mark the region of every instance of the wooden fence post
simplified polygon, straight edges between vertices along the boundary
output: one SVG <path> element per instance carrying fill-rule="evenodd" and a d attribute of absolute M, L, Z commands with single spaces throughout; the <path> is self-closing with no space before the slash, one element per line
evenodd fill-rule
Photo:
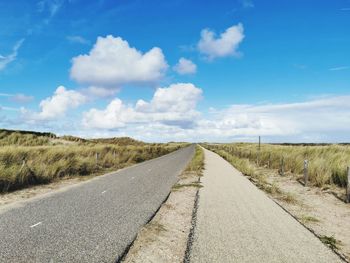
<path fill-rule="evenodd" d="M 268 163 L 268 167 L 270 170 L 271 166 L 271 153 L 269 153 Z"/>
<path fill-rule="evenodd" d="M 100 154 L 96 152 L 95 156 L 96 160 L 96 166 L 98 163 L 99 155 Z"/>
<path fill-rule="evenodd" d="M 281 173 L 281 176 L 284 176 L 284 158 L 282 155 L 281 162 L 281 171 L 280 169 Z"/>
<path fill-rule="evenodd" d="M 350 167 L 347 167 L 347 181 L 346 196 L 346 202 L 349 203 L 350 203 Z"/>
<path fill-rule="evenodd" d="M 308 183 L 308 167 L 309 165 L 308 160 L 304 160 L 304 186 L 306 187 Z"/>

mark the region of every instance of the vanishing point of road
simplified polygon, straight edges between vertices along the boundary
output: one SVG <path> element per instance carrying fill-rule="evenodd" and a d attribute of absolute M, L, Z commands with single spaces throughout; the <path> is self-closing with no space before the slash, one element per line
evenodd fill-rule
<path fill-rule="evenodd" d="M 134 239 L 141 227 L 152 217 L 169 193 L 171 188 L 194 154 L 194 145 L 193 145 L 169 154 L 128 168 L 81 183 L 63 191 L 58 191 L 40 198 L 31 199 L 20 204 L 0 211 L 0 262 L 90 262 L 114 262 L 118 260 Z"/>

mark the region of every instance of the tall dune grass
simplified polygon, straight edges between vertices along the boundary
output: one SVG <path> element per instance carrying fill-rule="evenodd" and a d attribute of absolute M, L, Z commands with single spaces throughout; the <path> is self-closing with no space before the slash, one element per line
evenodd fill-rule
<path fill-rule="evenodd" d="M 121 146 L 97 144 L 95 145 L 67 145 L 45 146 L 4 146 L 0 147 L 0 192 L 5 192 L 22 188 L 30 185 L 48 183 L 58 178 L 70 176 L 84 176 L 105 171 L 109 169 L 116 169 L 147 160 L 166 154 L 182 147 L 184 144 L 141 145 Z M 96 161 L 96 152 L 99 158 Z"/>
<path fill-rule="evenodd" d="M 320 187 L 326 184 L 335 184 L 342 187 L 345 187 L 347 182 L 347 166 L 350 166 L 350 146 L 346 145 L 333 145 L 311 146 L 289 145 L 280 145 L 262 144 L 259 153 L 257 144 L 245 143 L 235 143 L 231 144 L 217 144 L 205 145 L 209 148 L 224 151 L 235 158 L 246 159 L 259 165 L 269 167 L 272 169 L 280 169 L 282 156 L 284 159 L 284 170 L 296 174 L 303 174 L 303 163 L 306 158 L 309 162 L 309 179 L 312 184 Z"/>

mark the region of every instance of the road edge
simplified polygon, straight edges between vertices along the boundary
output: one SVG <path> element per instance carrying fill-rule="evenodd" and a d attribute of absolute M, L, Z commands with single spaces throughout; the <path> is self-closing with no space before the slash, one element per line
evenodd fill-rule
<path fill-rule="evenodd" d="M 200 178 L 202 170 L 202 164 L 199 171 L 195 172 L 192 169 L 193 163 L 196 162 L 198 151 L 202 152 L 202 149 L 197 144 L 196 150 L 186 169 L 179 175 L 179 180 L 175 183 L 167 197 L 156 212 L 144 226 L 140 230 L 133 241 L 125 252 L 122 257 L 117 260 L 116 263 L 122 262 L 126 263 L 133 262 L 135 263 L 140 262 L 184 262 L 188 248 L 190 234 L 193 229 L 193 223 L 196 205 L 198 197 Z M 164 229 L 158 233 L 152 233 L 152 227 L 159 224 Z M 179 224 L 174 226 L 176 223 L 176 214 L 185 217 L 180 219 L 181 223 L 189 221 L 184 225 Z M 162 249 L 168 249 L 172 252 L 166 254 L 167 259 L 162 258 L 164 254 Z M 185 202 L 175 202 L 184 196 L 187 198 Z"/>

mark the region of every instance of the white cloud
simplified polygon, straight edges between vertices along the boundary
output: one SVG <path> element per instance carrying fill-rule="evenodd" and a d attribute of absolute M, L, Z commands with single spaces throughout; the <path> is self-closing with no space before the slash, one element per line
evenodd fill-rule
<path fill-rule="evenodd" d="M 40 118 L 45 119 L 53 119 L 64 115 L 69 109 L 73 109 L 77 107 L 86 102 L 86 97 L 80 93 L 76 91 L 72 90 L 67 90 L 64 86 L 59 86 L 56 90 L 53 96 L 48 98 L 40 102 L 41 111 L 39 114 Z"/>
<path fill-rule="evenodd" d="M 198 102 L 201 97 L 202 90 L 189 83 L 180 83 L 176 84 L 173 84 L 166 88 L 158 88 L 155 93 L 151 101 L 147 102 L 143 100 L 138 100 L 135 106 L 126 105 L 119 99 L 114 99 L 104 110 L 92 109 L 89 111 L 84 113 L 83 120 L 83 124 L 86 128 L 109 129 L 115 129 L 126 126 L 128 124 L 140 124 L 161 123 L 164 125 L 184 127 L 188 127 L 192 126 L 195 119 L 199 116 L 199 112 L 195 109 Z"/>
<path fill-rule="evenodd" d="M 192 62 L 192 61 L 182 57 L 182 58 L 179 59 L 179 61 L 173 68 L 176 72 L 182 75 L 187 74 L 192 74 L 196 73 L 197 69 L 197 65 Z"/>
<path fill-rule="evenodd" d="M 147 84 L 156 82 L 162 78 L 164 73 L 168 66 L 161 49 L 156 46 L 144 54 L 136 49 L 129 46 L 128 42 L 119 37 L 114 37 L 110 35 L 106 37 L 98 37 L 97 42 L 87 55 L 80 55 L 72 59 L 71 77 L 78 82 L 93 86 L 117 88 L 121 85 L 133 83 L 142 84 Z"/>
<path fill-rule="evenodd" d="M 294 141 L 301 141 L 305 140 L 310 141 L 317 138 L 322 138 L 325 140 L 334 140 L 340 134 L 350 132 L 350 128 L 348 124 L 350 120 L 350 104 L 348 103 L 350 96 L 341 96 L 337 97 L 331 97 L 296 103 L 276 104 L 254 105 L 233 105 L 227 109 L 217 111 L 209 118 L 200 121 L 198 125 L 201 131 L 207 131 L 203 136 L 214 138 L 223 141 L 228 138 L 243 138 L 247 139 L 261 135 L 268 137 L 275 141 L 281 141 L 285 140 Z"/>
<path fill-rule="evenodd" d="M 18 51 L 22 44 L 23 44 L 24 40 L 25 39 L 21 39 L 14 45 L 12 53 L 8 55 L 4 56 L 0 55 L 0 71 L 6 68 L 7 65 L 15 60 L 18 54 Z"/>
<path fill-rule="evenodd" d="M 238 25 L 230 26 L 232 27 L 227 28 L 225 32 L 221 33 L 219 37 L 216 37 L 215 32 L 211 31 L 212 30 L 206 29 L 202 30 L 201 34 L 201 38 L 197 46 L 200 52 L 207 56 L 209 60 L 220 57 L 233 56 L 239 56 L 240 53 L 237 51 L 239 44 L 243 41 L 244 37 L 244 30 L 243 26 L 240 22 Z"/>
<path fill-rule="evenodd" d="M 117 134 L 127 134 L 136 138 L 149 141 L 169 141 L 173 140 L 192 141 L 255 141 L 260 134 L 264 141 L 277 142 L 331 142 L 348 141 L 350 137 L 350 111 L 349 96 L 329 97 L 302 102 L 292 103 L 266 104 L 238 104 L 219 110 L 211 109 L 208 115 L 204 116 L 195 110 L 200 94 L 188 92 L 193 95 L 185 96 L 191 103 L 184 102 L 184 106 L 179 106 L 183 122 L 191 120 L 191 125 L 174 125 L 174 111 L 183 98 L 179 98 L 178 102 L 170 102 L 170 98 L 179 94 L 181 90 L 174 89 L 178 91 L 168 90 L 163 95 L 161 91 L 157 92 L 150 102 L 139 101 L 134 107 L 125 105 L 119 100 L 113 103 L 103 111 L 98 111 L 99 115 L 94 117 L 96 121 L 85 123 L 89 131 L 97 131 L 93 128 L 100 128 L 102 132 L 107 128 L 112 129 L 119 128 Z M 189 114 L 191 118 L 184 118 L 185 112 L 195 111 Z M 174 104 L 174 108 L 165 106 Z M 105 118 L 112 111 L 111 117 Z M 99 126 L 92 123 L 100 122 Z M 116 108 L 111 111 L 112 105 Z M 115 133 L 108 133 L 110 136 Z M 108 123 L 108 127 L 103 128 Z"/>
<path fill-rule="evenodd" d="M 82 36 L 75 35 L 73 36 L 68 36 L 66 37 L 68 41 L 70 41 L 72 43 L 86 44 L 90 44 L 90 41 L 82 37 Z"/>
<path fill-rule="evenodd" d="M 122 101 L 116 98 L 109 103 L 106 109 L 102 110 L 92 109 L 85 113 L 82 122 L 84 126 L 89 128 L 108 129 L 114 129 L 124 127 L 126 122 L 132 118 L 135 113 L 133 109 L 124 105 Z"/>
<path fill-rule="evenodd" d="M 21 111 L 24 119 L 26 119 L 30 122 L 52 120 L 56 120 L 57 118 L 64 117 L 68 110 L 74 109 L 81 105 L 87 101 L 87 97 L 80 93 L 76 91 L 72 90 L 67 90 L 64 86 L 59 86 L 52 97 L 49 97 L 41 101 L 39 105 L 40 107 L 40 112 L 35 112 L 29 111 L 23 108 Z"/>

